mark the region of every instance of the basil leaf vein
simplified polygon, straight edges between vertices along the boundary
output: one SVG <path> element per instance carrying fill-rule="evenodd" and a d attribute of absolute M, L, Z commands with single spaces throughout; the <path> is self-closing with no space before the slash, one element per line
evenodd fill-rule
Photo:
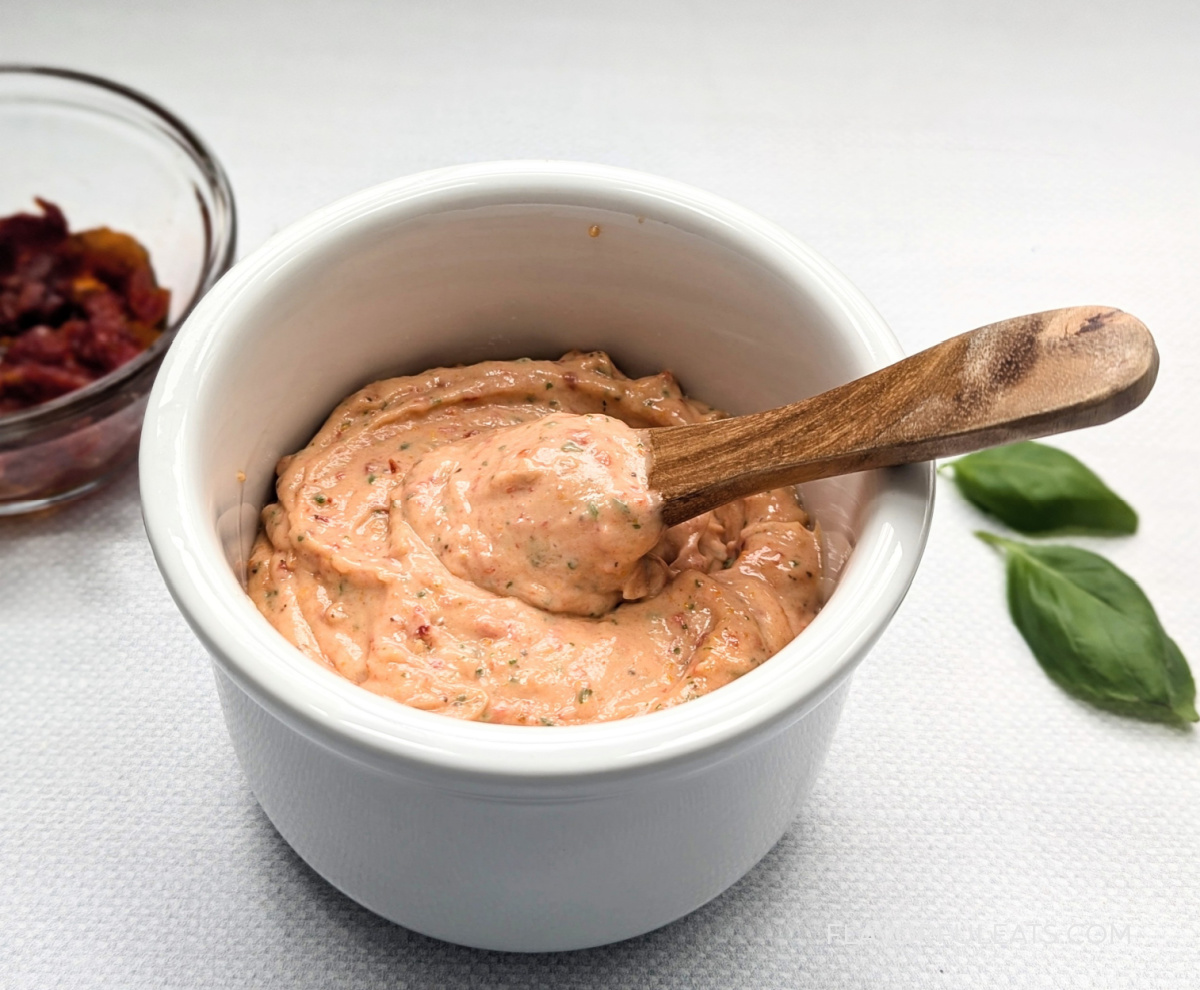
<path fill-rule="evenodd" d="M 1131 506 L 1110 489 L 1095 473 L 1065 451 L 1040 443 L 1025 441 L 971 454 L 952 461 L 947 465 L 960 492 L 972 503 L 1013 529 L 1027 534 L 1084 533 L 1103 535 L 1126 535 L 1136 532 L 1139 518 Z"/>
<path fill-rule="evenodd" d="M 1165 632 L 1150 601 L 1132 578 L 1100 555 L 1067 545 L 1035 545 L 980 532 L 975 535 L 1005 553 L 1008 604 L 1012 619 L 1044 671 L 1065 691 L 1100 707 L 1141 718 L 1178 723 L 1197 721 L 1194 683 L 1188 664 L 1177 644 Z"/>

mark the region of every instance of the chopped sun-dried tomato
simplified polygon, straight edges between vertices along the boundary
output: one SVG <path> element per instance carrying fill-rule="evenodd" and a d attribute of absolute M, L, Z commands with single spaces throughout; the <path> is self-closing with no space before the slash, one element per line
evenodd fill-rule
<path fill-rule="evenodd" d="M 0 413 L 17 411 L 53 399 L 103 377 L 149 347 L 165 327 L 170 298 L 169 290 L 158 287 L 146 248 L 130 236 L 104 227 L 71 234 L 62 211 L 52 203 L 37 198 L 40 214 L 18 213 L 0 220 Z"/>

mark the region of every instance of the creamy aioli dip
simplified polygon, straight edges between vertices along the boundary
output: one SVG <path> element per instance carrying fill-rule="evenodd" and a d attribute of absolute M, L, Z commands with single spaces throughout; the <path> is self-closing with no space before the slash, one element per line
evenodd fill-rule
<path fill-rule="evenodd" d="M 661 589 L 667 572 L 659 558 L 649 556 L 665 531 L 658 509 L 660 501 L 648 489 L 648 457 L 638 434 L 621 420 L 601 414 L 576 415 L 557 413 L 520 425 L 489 432 L 433 449 L 412 466 L 402 488 L 405 519 L 452 573 L 499 594 L 512 595 L 548 611 L 600 616 L 612 610 L 622 599 L 637 600 Z"/>
<path fill-rule="evenodd" d="M 669 373 L 628 380 L 603 353 L 572 353 L 557 361 L 491 362 L 377 382 L 345 399 L 306 448 L 278 463 L 277 502 L 267 506 L 249 565 L 249 593 L 260 611 L 304 653 L 363 687 L 408 705 L 457 717 L 503 723 L 556 725 L 617 719 L 665 708 L 708 693 L 752 669 L 783 647 L 809 623 L 819 607 L 819 544 L 791 488 L 745 498 L 666 530 L 646 481 L 649 467 L 637 429 L 701 422 L 722 415 L 682 394 Z"/>

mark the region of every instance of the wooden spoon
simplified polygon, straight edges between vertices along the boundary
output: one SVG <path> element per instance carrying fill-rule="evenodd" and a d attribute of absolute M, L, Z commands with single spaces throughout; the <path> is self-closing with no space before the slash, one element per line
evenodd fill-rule
<path fill-rule="evenodd" d="M 663 521 L 670 526 L 740 497 L 814 479 L 927 460 L 1100 424 L 1116 418 L 1138 406 L 1150 392 L 1158 372 L 1158 353 L 1149 331 L 1139 320 L 1115 308 L 1075 307 L 1022 316 L 967 332 L 848 384 L 780 408 L 707 423 L 646 430 L 652 457 L 648 484 L 663 497 Z"/>

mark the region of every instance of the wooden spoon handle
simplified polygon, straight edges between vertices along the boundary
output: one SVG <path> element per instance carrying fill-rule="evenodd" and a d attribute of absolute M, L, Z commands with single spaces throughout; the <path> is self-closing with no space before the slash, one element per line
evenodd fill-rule
<path fill-rule="evenodd" d="M 1119 310 L 1102 307 L 1075 307 L 1022 316 L 964 333 L 863 378 L 785 407 L 710 423 L 647 430 L 652 456 L 649 485 L 664 498 L 664 521 L 672 525 L 737 498 L 791 484 L 848 473 L 927 460 L 1108 422 L 1138 406 L 1149 392 L 1157 375 L 1158 355 L 1151 335 L 1139 320 Z"/>

